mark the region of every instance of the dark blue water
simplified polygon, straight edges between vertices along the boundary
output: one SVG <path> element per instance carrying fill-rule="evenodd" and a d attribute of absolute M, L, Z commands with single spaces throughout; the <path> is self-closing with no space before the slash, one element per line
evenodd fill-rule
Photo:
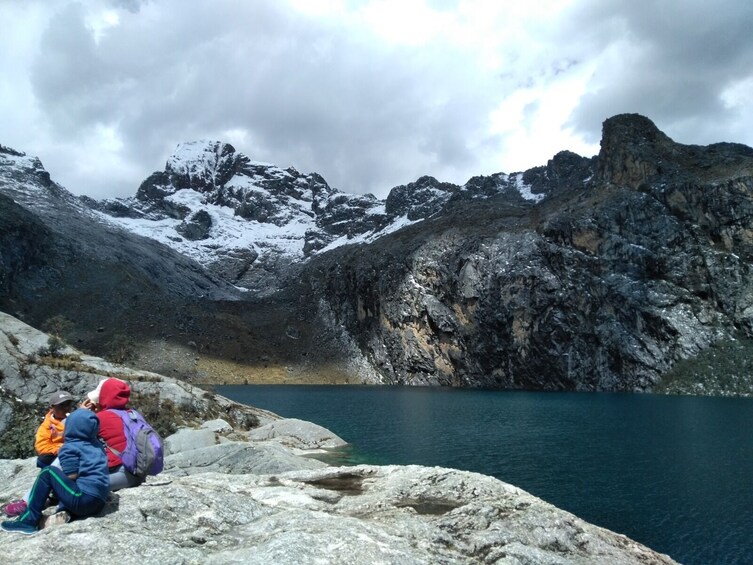
<path fill-rule="evenodd" d="M 742 399 L 587 393 L 541 393 L 395 387 L 313 386 L 221 386 L 217 392 L 232 399 L 290 417 L 312 421 L 328 428 L 355 446 L 351 461 L 381 464 L 413 464 L 445 466 L 488 474 L 524 489 L 591 522 L 625 534 L 686 564 L 753 563 L 753 400 Z"/>

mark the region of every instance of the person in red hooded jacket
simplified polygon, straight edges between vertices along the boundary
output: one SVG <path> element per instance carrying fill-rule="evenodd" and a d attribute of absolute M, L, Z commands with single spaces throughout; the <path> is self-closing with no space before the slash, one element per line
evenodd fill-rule
<path fill-rule="evenodd" d="M 121 458 L 115 452 L 121 453 L 126 447 L 127 441 L 124 430 L 124 425 L 120 415 L 112 410 L 125 410 L 130 399 L 131 390 L 127 383 L 117 378 L 109 378 L 102 383 L 97 404 L 96 414 L 99 421 L 99 435 L 106 445 L 105 451 L 107 456 L 110 479 L 110 490 L 114 491 L 124 488 L 138 486 L 142 481 L 129 472 L 123 467 Z"/>

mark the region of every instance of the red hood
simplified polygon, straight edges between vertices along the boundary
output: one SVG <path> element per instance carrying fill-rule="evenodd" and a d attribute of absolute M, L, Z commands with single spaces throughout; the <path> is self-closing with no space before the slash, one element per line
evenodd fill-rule
<path fill-rule="evenodd" d="M 115 378 L 105 380 L 102 386 L 99 397 L 99 404 L 104 409 L 124 409 L 129 400 L 131 391 L 127 383 Z"/>

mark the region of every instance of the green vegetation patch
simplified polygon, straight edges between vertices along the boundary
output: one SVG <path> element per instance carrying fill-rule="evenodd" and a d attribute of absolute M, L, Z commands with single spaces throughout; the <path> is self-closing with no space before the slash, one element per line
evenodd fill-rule
<path fill-rule="evenodd" d="M 105 346 L 105 357 L 111 362 L 119 364 L 125 364 L 131 360 L 132 360 L 137 348 L 136 343 L 133 338 L 120 334 L 116 334 Z"/>
<path fill-rule="evenodd" d="M 45 320 L 41 325 L 41 329 L 47 333 L 54 335 L 60 338 L 71 332 L 75 328 L 73 322 L 61 315 L 56 315 Z"/>
<path fill-rule="evenodd" d="M 149 423 L 163 439 L 173 434 L 180 427 L 189 423 L 186 419 L 187 414 L 173 402 L 169 400 L 160 401 L 160 397 L 158 393 L 140 393 L 132 391 L 129 405 L 139 411 Z"/>
<path fill-rule="evenodd" d="M 101 371 L 81 362 L 80 357 L 73 355 L 65 355 L 63 356 L 42 356 L 38 357 L 34 360 L 35 364 L 47 366 L 54 369 L 95 374 L 99 374 Z"/>
<path fill-rule="evenodd" d="M 753 396 L 753 340 L 746 338 L 741 338 L 734 340 L 717 342 L 699 353 L 696 357 L 678 362 L 663 378 L 655 388 L 653 392 L 671 394 L 732 396 Z"/>
<path fill-rule="evenodd" d="M 0 459 L 18 459 L 31 457 L 36 455 L 34 448 L 34 442 L 37 429 L 42 420 L 47 408 L 43 403 L 36 404 L 19 402 L 15 399 L 0 391 L 4 401 L 10 403 L 13 409 L 12 415 L 8 426 L 0 436 Z"/>
<path fill-rule="evenodd" d="M 161 400 L 158 393 L 140 393 L 133 390 L 129 405 L 137 409 L 160 435 L 164 438 L 176 432 L 179 427 L 184 426 L 193 427 L 209 420 L 221 418 L 228 422 L 232 427 L 239 429 L 248 429 L 258 426 L 258 420 L 247 413 L 241 422 L 232 411 L 225 408 L 218 402 L 210 392 L 205 394 L 206 407 L 201 404 L 188 403 L 179 405 L 169 400 Z"/>

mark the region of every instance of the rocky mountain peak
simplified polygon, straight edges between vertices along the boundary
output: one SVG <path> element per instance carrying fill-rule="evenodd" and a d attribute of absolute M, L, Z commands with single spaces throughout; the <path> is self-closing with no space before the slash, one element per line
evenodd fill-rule
<path fill-rule="evenodd" d="M 732 143 L 718 143 L 706 146 L 686 145 L 676 142 L 659 130 L 651 120 L 638 114 L 620 114 L 604 121 L 600 153 L 598 157 L 597 180 L 634 189 L 650 187 L 655 184 L 660 187 L 678 183 L 697 182 L 720 183 L 730 179 L 753 175 L 751 164 L 753 149 L 744 145 Z"/>
<path fill-rule="evenodd" d="M 621 114 L 606 120 L 603 125 L 598 174 L 599 179 L 607 183 L 637 188 L 652 176 L 662 172 L 662 162 L 667 158 L 671 159 L 676 144 L 667 136 L 657 128 L 651 120 L 638 114 Z"/>
<path fill-rule="evenodd" d="M 179 144 L 174 152 L 167 160 L 165 171 L 169 176 L 172 184 L 178 189 L 190 188 L 199 192 L 213 191 L 227 183 L 237 171 L 239 162 L 243 160 L 232 145 L 218 141 L 202 140 Z"/>
<path fill-rule="evenodd" d="M 641 145 L 647 143 L 673 143 L 671 139 L 665 134 L 648 118 L 636 113 L 627 113 L 613 116 L 604 121 L 602 129 L 602 150 L 618 145 L 628 143 L 636 145 Z"/>
<path fill-rule="evenodd" d="M 385 202 L 385 210 L 387 214 L 397 216 L 406 215 L 411 220 L 423 219 L 438 211 L 444 203 L 448 201 L 452 195 L 458 192 L 460 187 L 451 183 L 441 182 L 431 176 L 422 176 L 414 182 L 396 187 L 391 190 Z"/>
<path fill-rule="evenodd" d="M 164 170 L 153 173 L 141 184 L 134 199 L 105 201 L 99 209 L 115 217 L 159 219 L 169 218 L 192 221 L 197 211 L 196 206 L 221 206 L 239 219 L 282 226 L 299 217 L 303 223 L 310 223 L 316 211 L 334 191 L 319 174 L 302 174 L 293 168 L 282 169 L 274 165 L 252 161 L 229 144 L 218 141 L 199 140 L 180 144 L 168 159 Z M 201 230 L 186 229 L 182 226 L 175 228 L 181 235 L 194 234 L 189 240 L 206 239 L 213 224 L 205 209 Z M 188 191 L 180 196 L 179 191 Z"/>
<path fill-rule="evenodd" d="M 144 181 L 135 198 L 99 202 L 77 199 L 53 183 L 45 187 L 39 162 L 7 148 L 0 155 L 0 210 L 8 226 L 20 225 L 0 248 L 0 269 L 11 273 L 0 285 L 15 289 L 13 311 L 57 312 L 84 288 L 88 294 L 71 305 L 70 312 L 85 307 L 93 312 L 91 296 L 110 297 L 110 287 L 118 290 L 119 319 L 138 322 L 174 288 L 182 303 L 195 296 L 237 296 L 227 283 L 246 289 L 242 297 L 273 304 L 284 332 L 288 319 L 315 320 L 316 327 L 331 328 L 334 348 L 359 361 L 359 377 L 391 383 L 590 390 L 650 390 L 676 360 L 689 358 L 719 339 L 731 339 L 739 330 L 753 336 L 753 200 L 753 148 L 724 142 L 704 147 L 676 143 L 643 116 L 626 114 L 605 121 L 601 153 L 594 158 L 563 151 L 545 165 L 519 172 L 477 176 L 460 187 L 428 176 L 394 188 L 386 200 L 339 192 L 319 175 L 252 161 L 221 141 L 182 144 L 164 167 Z M 154 298 L 144 290 L 155 282 L 165 292 Z M 300 316 L 291 309 L 302 304 L 318 310 Z M 104 279 L 98 265 L 119 265 Z M 32 249 L 36 263 L 17 259 Z M 142 237 L 125 237 L 114 225 Z M 174 249 L 180 256 L 154 244 L 150 239 Z M 158 322 L 167 314 L 147 318 Z"/>
<path fill-rule="evenodd" d="M 592 160 L 566 153 L 556 156 L 548 168 L 542 167 L 508 175 L 503 173 L 474 177 L 461 186 L 424 176 L 411 183 L 393 188 L 385 201 L 370 195 L 349 194 L 330 187 L 321 175 L 251 160 L 228 143 L 212 140 L 200 140 L 179 144 L 166 163 L 164 170 L 152 173 L 139 187 L 133 198 L 100 200 L 79 199 L 85 206 L 103 214 L 105 221 L 158 241 L 197 261 L 213 273 L 235 285 L 261 292 L 274 292 L 302 263 L 313 255 L 347 244 L 369 243 L 409 224 L 462 208 L 470 201 L 497 198 L 525 207 L 544 198 L 564 183 L 580 186 L 594 174 Z"/>
<path fill-rule="evenodd" d="M 3 154 L 14 156 L 21 157 L 25 156 L 25 154 L 21 152 L 15 150 L 9 147 L 4 146 L 0 143 L 0 153 L 5 153 Z"/>
<path fill-rule="evenodd" d="M 527 199 L 539 201 L 546 196 L 556 193 L 560 193 L 569 189 L 581 187 L 593 177 L 595 168 L 595 158 L 586 158 L 569 151 L 561 151 L 548 161 L 547 165 L 532 168 L 516 176 L 516 188 L 523 194 L 522 187 L 527 187 Z"/>
<path fill-rule="evenodd" d="M 48 173 L 44 168 L 41 162 L 37 157 L 29 156 L 24 153 L 2 145 L 0 145 L 0 179 L 6 180 L 9 184 L 19 186 L 24 183 L 25 179 L 34 178 L 34 185 L 49 189 L 53 184 Z"/>

